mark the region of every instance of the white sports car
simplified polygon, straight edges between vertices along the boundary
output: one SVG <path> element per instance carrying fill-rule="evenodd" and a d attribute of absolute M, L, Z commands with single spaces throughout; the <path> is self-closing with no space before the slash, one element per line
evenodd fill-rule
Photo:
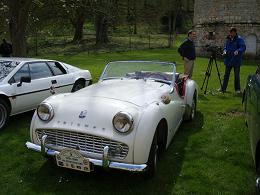
<path fill-rule="evenodd" d="M 22 58 L 0 58 L 0 132 L 6 125 L 10 115 L 14 115 L 20 113 L 34 109 L 45 99 L 55 93 L 60 93 L 76 91 L 90 84 L 91 82 L 91 75 L 88 70 L 83 70 L 61 62 L 49 60 Z"/>
<path fill-rule="evenodd" d="M 56 160 L 58 166 L 89 172 L 96 166 L 101 166 L 105 167 L 138 172 L 145 171 L 147 175 L 152 175 L 156 172 L 158 154 L 166 149 L 184 118 L 191 120 L 195 117 L 197 99 L 198 93 L 197 84 L 192 80 L 175 72 L 175 63 L 144 61 L 115 61 L 108 64 L 105 68 L 98 83 L 94 84 L 75 93 L 71 94 L 63 94 L 52 96 L 42 102 L 38 107 L 33 117 L 30 130 L 31 142 L 26 143 L 27 148 L 38 152 L 42 152 L 44 156 L 55 156 Z"/>

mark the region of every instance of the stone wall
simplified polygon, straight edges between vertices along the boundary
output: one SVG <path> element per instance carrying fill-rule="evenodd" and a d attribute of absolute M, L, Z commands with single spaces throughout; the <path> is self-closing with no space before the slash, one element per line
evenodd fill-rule
<path fill-rule="evenodd" d="M 247 44 L 248 49 L 246 53 L 247 56 L 260 58 L 260 1 L 258 0 L 195 0 L 194 11 L 194 27 L 197 33 L 197 40 L 196 44 L 197 48 L 197 53 L 202 56 L 206 56 L 209 54 L 205 50 L 205 45 L 215 45 L 223 47 L 225 38 L 228 34 L 230 27 L 236 27 L 239 35 L 243 37 Z"/>

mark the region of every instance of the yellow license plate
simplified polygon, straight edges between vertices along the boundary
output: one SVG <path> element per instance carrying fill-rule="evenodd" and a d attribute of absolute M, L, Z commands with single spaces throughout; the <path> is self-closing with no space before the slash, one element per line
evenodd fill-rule
<path fill-rule="evenodd" d="M 90 172 L 90 164 L 88 159 L 83 157 L 80 153 L 79 151 L 71 149 L 65 149 L 60 152 L 60 153 L 56 155 L 56 161 L 58 166 L 71 169 L 87 172 Z"/>

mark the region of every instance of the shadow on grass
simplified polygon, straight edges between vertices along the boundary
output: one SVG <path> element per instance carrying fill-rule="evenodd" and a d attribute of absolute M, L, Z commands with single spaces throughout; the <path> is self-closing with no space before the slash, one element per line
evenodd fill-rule
<path fill-rule="evenodd" d="M 207 94 L 199 94 L 198 97 L 199 100 L 208 101 L 209 101 L 209 100 L 206 95 Z"/>
<path fill-rule="evenodd" d="M 19 114 L 12 116 L 10 116 L 8 123 L 4 130 L 0 131 L 0 135 L 6 136 L 10 136 L 10 137 L 15 135 L 16 137 L 17 133 L 21 133 L 20 130 L 21 129 L 25 128 L 27 131 L 28 129 L 27 133 L 29 136 L 29 132 L 30 124 L 34 111 L 30 111 L 28 112 L 27 112 Z M 23 131 L 22 133 L 24 133 Z M 7 132 L 9 133 L 6 133 Z"/>
<path fill-rule="evenodd" d="M 40 165 L 36 170 L 34 165 L 32 164 L 28 170 L 24 170 L 22 174 L 25 183 L 31 183 L 32 192 L 49 193 L 54 193 L 56 192 L 70 194 L 74 193 L 101 194 L 170 194 L 174 186 L 177 181 L 181 171 L 183 162 L 185 158 L 185 149 L 190 135 L 194 134 L 201 130 L 204 122 L 204 117 L 199 111 L 194 121 L 192 122 L 183 123 L 176 134 L 172 143 L 167 150 L 161 157 L 159 161 L 158 173 L 153 178 L 145 179 L 140 173 L 132 173 L 121 171 L 112 170 L 106 171 L 101 168 L 95 167 L 95 171 L 90 173 L 84 173 L 57 167 L 54 162 L 45 159 L 39 155 L 32 155 L 39 159 L 33 159 Z"/>

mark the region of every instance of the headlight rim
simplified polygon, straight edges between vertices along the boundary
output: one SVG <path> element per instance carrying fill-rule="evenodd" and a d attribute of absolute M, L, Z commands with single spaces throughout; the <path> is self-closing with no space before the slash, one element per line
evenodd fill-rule
<path fill-rule="evenodd" d="M 134 126 L 134 120 L 133 116 L 129 113 L 124 111 L 121 111 L 117 112 L 113 118 L 112 122 L 114 129 L 118 132 L 122 134 L 127 134 L 131 132 Z M 124 115 L 127 119 L 129 122 L 128 124 L 130 125 L 129 129 L 126 131 L 122 131 L 116 128 L 115 123 L 116 116 L 117 117 L 121 116 L 119 115 Z"/>
<path fill-rule="evenodd" d="M 52 105 L 51 104 L 46 102 L 43 102 L 39 104 L 36 111 L 37 113 L 38 118 L 42 121 L 47 122 L 49 122 L 54 116 L 54 110 Z M 43 119 L 39 114 L 39 107 L 42 106 L 43 106 L 43 105 L 47 107 L 49 111 L 50 114 L 47 120 Z"/>

